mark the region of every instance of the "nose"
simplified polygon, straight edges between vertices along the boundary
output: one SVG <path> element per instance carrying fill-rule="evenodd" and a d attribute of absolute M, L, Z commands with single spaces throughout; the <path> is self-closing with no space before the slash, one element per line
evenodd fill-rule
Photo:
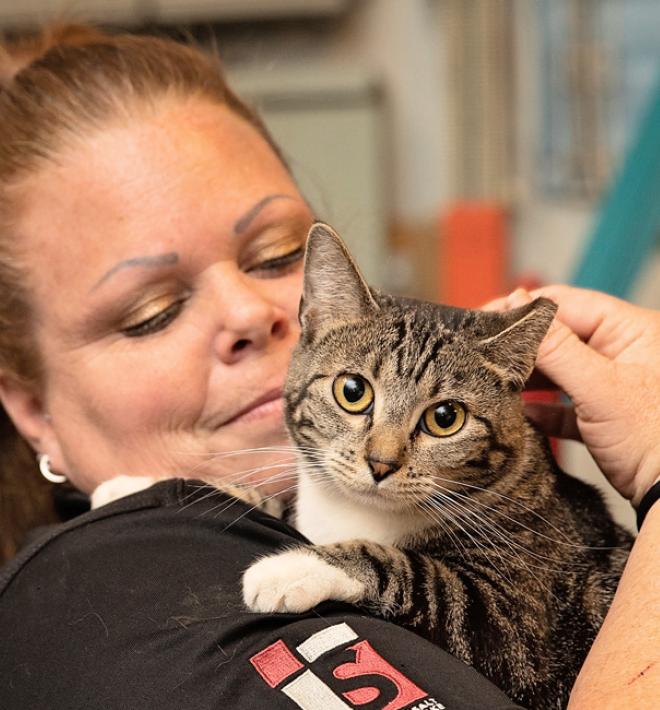
<path fill-rule="evenodd" d="M 220 360 L 226 364 L 233 364 L 267 347 L 274 341 L 286 339 L 292 329 L 289 316 L 283 307 L 274 302 L 252 285 L 243 282 L 232 290 L 229 298 L 223 299 L 226 304 L 223 308 L 222 326 L 215 338 L 215 350 Z"/>
<path fill-rule="evenodd" d="M 367 460 L 373 480 L 377 484 L 382 481 L 400 468 L 400 462 L 395 460 L 379 458 L 373 455 L 368 455 Z"/>

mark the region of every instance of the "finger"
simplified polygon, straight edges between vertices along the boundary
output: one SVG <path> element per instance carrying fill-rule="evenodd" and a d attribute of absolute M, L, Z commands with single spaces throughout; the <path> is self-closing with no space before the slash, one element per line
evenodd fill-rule
<path fill-rule="evenodd" d="M 490 311 L 502 311 L 507 309 L 507 296 L 503 296 L 498 298 L 494 299 L 483 305 L 479 307 L 479 310 Z"/>
<path fill-rule="evenodd" d="M 546 435 L 564 439 L 569 439 L 579 441 L 583 441 L 578 428 L 575 412 L 572 406 L 554 403 L 546 403 L 530 402 L 525 404 L 524 409 L 525 413 Z"/>
<path fill-rule="evenodd" d="M 559 319 L 555 318 L 539 348 L 536 363 L 537 370 L 551 380 L 579 406 L 592 400 L 595 388 L 602 388 L 605 381 L 609 380 L 611 369 L 610 360 L 583 343 L 573 331 Z M 507 297 L 512 306 L 520 306 L 531 301 L 531 295 L 520 289 Z"/>
<path fill-rule="evenodd" d="M 533 290 L 530 295 L 534 298 L 541 296 L 551 299 L 558 305 L 558 318 L 570 328 L 582 340 L 588 343 L 607 320 L 613 323 L 622 321 L 630 317 L 631 311 L 642 310 L 630 303 L 601 292 L 564 285 L 552 285 Z"/>

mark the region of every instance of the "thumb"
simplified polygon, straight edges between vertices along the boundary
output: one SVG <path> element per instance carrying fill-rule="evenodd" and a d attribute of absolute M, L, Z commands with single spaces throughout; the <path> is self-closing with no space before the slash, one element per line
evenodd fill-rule
<path fill-rule="evenodd" d="M 605 357 L 581 341 L 577 335 L 565 324 L 557 318 L 555 318 L 539 348 L 537 356 L 536 367 L 539 371 L 551 380 L 573 400 L 578 409 L 582 409 L 589 404 L 598 390 L 602 388 L 602 382 L 609 377 L 611 362 Z M 525 291 L 520 289 L 509 296 L 508 303 L 512 308 L 530 302 L 533 298 Z"/>

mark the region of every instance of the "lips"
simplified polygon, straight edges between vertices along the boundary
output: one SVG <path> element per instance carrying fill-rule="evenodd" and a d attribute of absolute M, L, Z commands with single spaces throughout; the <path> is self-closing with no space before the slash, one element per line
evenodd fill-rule
<path fill-rule="evenodd" d="M 282 388 L 278 387 L 270 390 L 262 394 L 229 418 L 223 420 L 216 426 L 226 426 L 235 423 L 240 420 L 245 422 L 282 411 Z"/>

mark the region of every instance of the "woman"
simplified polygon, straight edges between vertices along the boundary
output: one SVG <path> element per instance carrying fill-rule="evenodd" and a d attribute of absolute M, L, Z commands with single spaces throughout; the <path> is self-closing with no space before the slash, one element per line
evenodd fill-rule
<path fill-rule="evenodd" d="M 320 614 L 268 617 L 247 614 L 240 603 L 239 576 L 253 558 L 296 539 L 290 527 L 176 478 L 240 477 L 257 483 L 282 462 L 281 388 L 288 357 L 296 338 L 302 246 L 313 216 L 259 120 L 230 92 L 214 64 L 195 51 L 166 41 L 79 33 L 54 39 L 52 48 L 18 64 L 0 96 L 1 288 L 0 398 L 21 435 L 40 456 L 41 470 L 63 476 L 84 493 L 116 475 L 173 477 L 148 490 L 70 522 L 41 537 L 6 569 L 0 582 L 1 676 L 0 706 L 10 708 L 129 707 L 270 707 L 337 708 L 354 707 L 423 708 L 514 707 L 476 673 L 414 636 L 337 604 L 327 604 Z M 263 485 L 285 487 L 287 469 Z M 231 453 L 265 447 L 251 455 Z"/>

